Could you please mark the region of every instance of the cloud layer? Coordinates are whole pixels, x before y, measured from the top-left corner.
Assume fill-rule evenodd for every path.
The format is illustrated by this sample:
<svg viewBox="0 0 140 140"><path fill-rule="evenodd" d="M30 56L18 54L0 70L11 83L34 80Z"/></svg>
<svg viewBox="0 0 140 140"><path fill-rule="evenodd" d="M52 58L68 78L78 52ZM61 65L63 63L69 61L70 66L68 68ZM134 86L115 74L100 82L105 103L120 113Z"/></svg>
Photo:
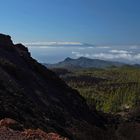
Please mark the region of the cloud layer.
<svg viewBox="0 0 140 140"><path fill-rule="evenodd" d="M66 46L68 45L73 46L83 46L84 44L80 42L32 42L28 43L24 43L24 45L31 46Z"/></svg>
<svg viewBox="0 0 140 140"><path fill-rule="evenodd" d="M135 45L127 46L129 45L121 46L99 46L99 45L97 46L84 43L76 42L43 42L45 43L39 42L35 42L37 43L23 43L27 46L28 46L32 54L35 58L41 60L39 61L43 62L47 60L49 61L51 57L51 62L59 62L61 59L61 61L67 57L77 58L83 56L83 57L87 57L95 59L100 59L104 60L117 61L129 63L139 63L140 65L140 47L139 45Z"/></svg>
<svg viewBox="0 0 140 140"><path fill-rule="evenodd" d="M111 61L115 60L116 61L123 61L136 62L140 61L140 54L139 50L134 52L135 51L130 50L114 49L110 50L108 50L104 52L84 52L76 51L72 51L72 54L76 56L74 57L87 57L95 59L111 60Z"/></svg>

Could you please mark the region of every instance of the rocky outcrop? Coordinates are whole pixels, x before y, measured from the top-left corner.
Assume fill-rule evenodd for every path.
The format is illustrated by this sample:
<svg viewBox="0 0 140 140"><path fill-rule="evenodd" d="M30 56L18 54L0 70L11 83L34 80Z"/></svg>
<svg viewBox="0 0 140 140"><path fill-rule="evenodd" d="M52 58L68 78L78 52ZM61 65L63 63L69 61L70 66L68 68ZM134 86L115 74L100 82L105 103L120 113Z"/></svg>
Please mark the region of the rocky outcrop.
<svg viewBox="0 0 140 140"><path fill-rule="evenodd" d="M10 36L8 35L0 34L0 48L6 49L9 50L7 49L12 50L13 50L12 45L13 47L13 43Z"/></svg>
<svg viewBox="0 0 140 140"><path fill-rule="evenodd" d="M55 133L47 133L39 129L34 130L28 129L23 130L19 129L15 130L15 125L18 129L19 128L22 126L19 123L14 120L9 118L4 118L6 119L0 120L0 140L70 140L67 138L61 137L59 134Z"/></svg>

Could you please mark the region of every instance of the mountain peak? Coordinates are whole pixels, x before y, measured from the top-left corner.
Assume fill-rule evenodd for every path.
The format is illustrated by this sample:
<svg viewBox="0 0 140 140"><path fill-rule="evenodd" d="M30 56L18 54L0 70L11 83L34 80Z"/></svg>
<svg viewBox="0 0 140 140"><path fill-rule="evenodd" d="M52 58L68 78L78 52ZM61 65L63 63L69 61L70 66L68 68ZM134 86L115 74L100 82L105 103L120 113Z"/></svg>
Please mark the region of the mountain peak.
<svg viewBox="0 0 140 140"><path fill-rule="evenodd" d="M8 47L6 46L12 46L13 44L13 43L10 36L9 35L1 34L0 35L0 47L6 47L4 46Z"/></svg>
<svg viewBox="0 0 140 140"><path fill-rule="evenodd" d="M9 56L12 54L10 52L18 53L20 56L25 56L23 57L27 56L25 57L30 57L30 54L28 50L24 45L20 44L14 44L11 38L11 36L3 34L0 34L0 42L1 56L4 52L2 51L8 51L9 52Z"/></svg>
<svg viewBox="0 0 140 140"><path fill-rule="evenodd" d="M68 57L63 61L69 61L73 59L69 57Z"/></svg>

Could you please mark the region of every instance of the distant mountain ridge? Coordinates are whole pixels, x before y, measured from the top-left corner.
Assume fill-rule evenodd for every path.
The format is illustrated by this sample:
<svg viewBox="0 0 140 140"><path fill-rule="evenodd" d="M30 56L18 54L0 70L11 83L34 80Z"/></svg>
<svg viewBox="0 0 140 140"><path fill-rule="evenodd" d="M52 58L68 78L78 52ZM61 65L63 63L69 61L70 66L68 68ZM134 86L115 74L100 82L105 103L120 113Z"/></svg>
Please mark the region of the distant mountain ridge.
<svg viewBox="0 0 140 140"><path fill-rule="evenodd" d="M55 64L44 64L46 67L51 68L63 68L72 69L87 68L101 68L114 67L112 66L116 67L120 67L126 65L125 63L117 62L102 60L97 59L93 59L85 57L80 57L76 59L73 59L68 57L63 61L59 62Z"/></svg>

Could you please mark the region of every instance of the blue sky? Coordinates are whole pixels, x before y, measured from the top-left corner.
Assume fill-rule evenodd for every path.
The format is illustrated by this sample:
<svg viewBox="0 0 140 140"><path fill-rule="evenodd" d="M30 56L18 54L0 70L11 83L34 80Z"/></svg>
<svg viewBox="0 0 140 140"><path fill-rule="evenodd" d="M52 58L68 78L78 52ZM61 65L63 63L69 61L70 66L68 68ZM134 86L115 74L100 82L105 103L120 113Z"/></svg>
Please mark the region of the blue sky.
<svg viewBox="0 0 140 140"><path fill-rule="evenodd" d="M140 44L140 1L138 0L0 0L0 32L10 34L15 42L36 42L55 41L84 42L94 44L114 44L112 45L121 44L133 44L137 45Z"/></svg>
<svg viewBox="0 0 140 140"><path fill-rule="evenodd" d="M20 42L24 44L28 47L31 52L33 57L37 59L38 61L46 63L54 63L62 60L68 57L76 58L82 56L107 60L112 60L124 62L129 63L140 63L140 0L0 0L0 32L11 35L15 43Z"/></svg>

